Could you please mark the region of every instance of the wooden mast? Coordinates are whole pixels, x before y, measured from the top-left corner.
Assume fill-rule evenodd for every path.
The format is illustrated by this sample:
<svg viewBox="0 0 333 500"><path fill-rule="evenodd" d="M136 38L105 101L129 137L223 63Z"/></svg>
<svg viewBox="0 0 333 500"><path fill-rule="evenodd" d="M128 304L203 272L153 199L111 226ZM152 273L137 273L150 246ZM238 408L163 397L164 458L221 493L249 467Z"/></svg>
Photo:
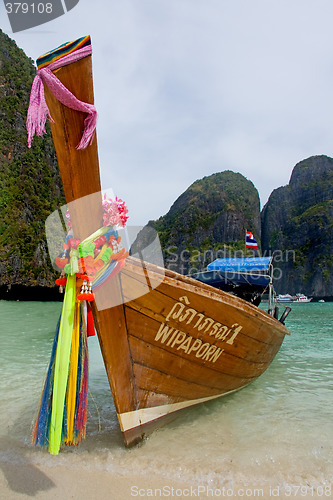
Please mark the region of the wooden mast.
<svg viewBox="0 0 333 500"><path fill-rule="evenodd" d="M100 226L102 218L101 190L96 133L91 145L83 150L76 150L81 138L86 114L74 110L63 105L55 98L46 85L44 84L45 98L54 122L50 121L53 140L55 147L65 195L67 203L77 201L72 207L78 207L77 213L71 214L72 221L77 237L81 240L93 233ZM91 56L87 56L79 61L63 67L56 71L57 78L79 99L84 102L94 103ZM88 199L82 200L86 195L90 195Z"/></svg>

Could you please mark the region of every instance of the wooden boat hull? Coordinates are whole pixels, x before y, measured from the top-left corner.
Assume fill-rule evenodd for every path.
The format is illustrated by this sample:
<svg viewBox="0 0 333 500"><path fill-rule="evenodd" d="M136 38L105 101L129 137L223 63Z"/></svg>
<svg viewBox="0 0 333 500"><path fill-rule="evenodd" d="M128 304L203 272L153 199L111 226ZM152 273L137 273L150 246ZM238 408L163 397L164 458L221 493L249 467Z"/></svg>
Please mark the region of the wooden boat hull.
<svg viewBox="0 0 333 500"><path fill-rule="evenodd" d="M120 275L108 285L107 297L121 293L124 303L110 310L114 310L116 319L106 327L98 321L101 315L97 314L99 337L104 360L112 391L115 396L115 403L120 424L126 446L140 440L155 427L162 424L180 410L236 391L246 386L264 372L278 352L287 330L281 323L256 307L236 297L173 272L145 263L145 269L139 260L129 258ZM123 371L120 365L129 358L130 362L126 368L132 399L123 400L119 395L123 394ZM119 343L124 344L124 351L119 350Z"/></svg>
<svg viewBox="0 0 333 500"><path fill-rule="evenodd" d="M174 416L181 409L231 393L247 385L265 371L278 351L287 329L274 318L241 299L194 280L129 257L120 274L105 284L96 295L94 318L104 361L125 444L130 445L138 441L155 427L161 425ZM54 98L45 85L46 100L54 121L51 128L67 203L95 193L89 200L83 198L79 210L71 209L71 217L76 237L83 239L99 227L102 219L97 141L83 151L76 150L83 129L85 114L67 108ZM82 101L93 103L91 56L59 69L56 74L63 84Z"/></svg>

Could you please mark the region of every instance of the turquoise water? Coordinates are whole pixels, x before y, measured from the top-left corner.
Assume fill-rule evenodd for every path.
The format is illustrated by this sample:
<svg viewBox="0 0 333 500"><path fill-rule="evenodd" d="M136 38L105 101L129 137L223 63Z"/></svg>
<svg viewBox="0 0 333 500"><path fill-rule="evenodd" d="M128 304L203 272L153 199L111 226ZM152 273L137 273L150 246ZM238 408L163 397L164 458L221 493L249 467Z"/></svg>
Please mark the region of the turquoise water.
<svg viewBox="0 0 333 500"><path fill-rule="evenodd" d="M0 302L0 463L27 461L33 464L41 463L111 471L125 475L132 474L161 476L165 479L183 479L194 484L224 485L245 484L254 478L261 484L265 482L270 485L295 484L323 485L333 481L333 303L295 304L286 324L292 334L286 338L279 353L267 371L249 387L233 395L190 409L171 424L157 431L141 445L130 450L124 448L100 352L97 338L89 338L90 360L90 388L87 438L79 448L66 449L56 458L30 444L31 427L35 416L52 346L54 330L61 308L61 303L15 302Z"/></svg>

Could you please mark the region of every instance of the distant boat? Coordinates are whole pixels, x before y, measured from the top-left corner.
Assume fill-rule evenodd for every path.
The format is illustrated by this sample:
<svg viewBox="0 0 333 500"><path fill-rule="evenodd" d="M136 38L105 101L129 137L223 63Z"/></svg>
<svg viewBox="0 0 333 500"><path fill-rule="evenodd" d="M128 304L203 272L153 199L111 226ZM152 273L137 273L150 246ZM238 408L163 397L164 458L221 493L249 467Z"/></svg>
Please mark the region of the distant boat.
<svg viewBox="0 0 333 500"><path fill-rule="evenodd" d="M277 296L277 302L283 303L287 303L294 302L294 297L289 294L286 294L284 295L281 294Z"/></svg>
<svg viewBox="0 0 333 500"><path fill-rule="evenodd" d="M214 271L191 277L187 277L152 264L144 263L133 257L128 257L120 273L102 286L106 297L121 298L114 307L97 307L98 291L93 308L95 324L120 426L126 446L138 442L151 430L165 423L179 410L232 393L248 385L266 370L276 355L288 330L283 324L286 313L278 320L276 307L267 313L256 306L267 284L272 290L272 281L265 270L271 267L268 261L261 259L256 263L265 264L265 268L259 268L254 279L253 275L233 264L230 268L223 268L224 263L218 262L219 282L214 284ZM45 96L53 120L51 128L67 203L79 200L101 190L96 136L88 148L81 150L76 149L84 128L85 113L71 109L60 103L45 85ZM93 103L91 56L87 56L58 70L56 74L62 83L82 101ZM88 206L85 200L80 213L70 211L75 236L81 240L101 226L102 214L100 192L97 201ZM46 64L61 53L61 48L46 55ZM249 301L218 288L228 287Z"/></svg>
<svg viewBox="0 0 333 500"><path fill-rule="evenodd" d="M309 298L303 294L300 293L296 295L294 302L299 303L297 302L306 303L311 302L312 298Z"/></svg>
<svg viewBox="0 0 333 500"><path fill-rule="evenodd" d="M308 298L305 294L299 293L294 296L293 296L289 294L282 295L282 294L277 296L277 302L282 303L306 303L311 302L312 298Z"/></svg>

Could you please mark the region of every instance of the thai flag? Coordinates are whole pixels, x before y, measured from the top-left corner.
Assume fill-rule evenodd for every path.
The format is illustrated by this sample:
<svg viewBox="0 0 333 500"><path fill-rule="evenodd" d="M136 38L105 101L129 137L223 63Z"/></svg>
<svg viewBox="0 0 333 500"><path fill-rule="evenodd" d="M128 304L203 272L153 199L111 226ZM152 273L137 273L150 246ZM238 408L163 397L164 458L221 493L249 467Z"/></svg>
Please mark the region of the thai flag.
<svg viewBox="0 0 333 500"><path fill-rule="evenodd" d="M246 231L246 248L257 249L258 249L258 245L256 240L255 239L253 235L250 231Z"/></svg>

